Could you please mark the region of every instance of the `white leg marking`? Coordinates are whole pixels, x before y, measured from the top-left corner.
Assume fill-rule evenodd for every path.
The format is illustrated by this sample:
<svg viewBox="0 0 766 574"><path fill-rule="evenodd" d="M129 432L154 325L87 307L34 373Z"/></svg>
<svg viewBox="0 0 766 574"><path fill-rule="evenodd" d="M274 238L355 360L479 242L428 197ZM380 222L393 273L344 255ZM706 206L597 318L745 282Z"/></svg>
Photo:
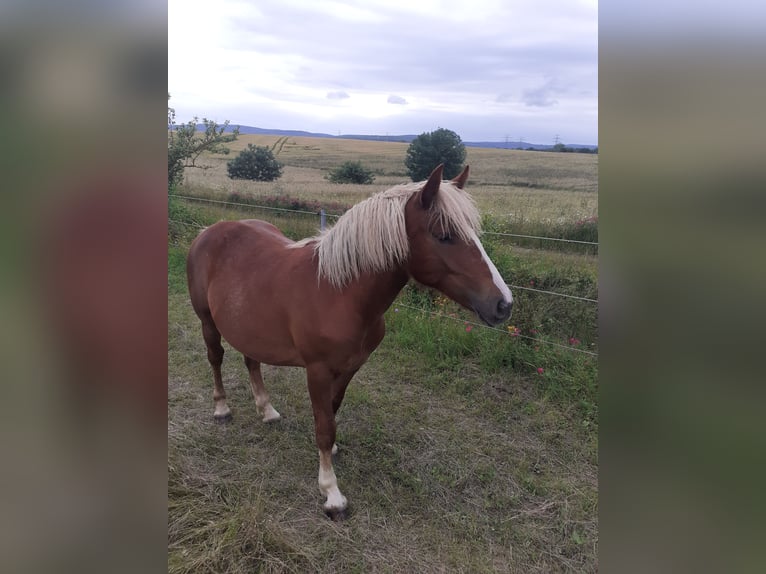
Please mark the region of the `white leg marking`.
<svg viewBox="0 0 766 574"><path fill-rule="evenodd" d="M332 465L330 455L324 456L320 450L320 462L318 480L320 491L328 498L323 506L325 510L344 510L347 506L347 499L341 493L337 485L337 480Z"/></svg>
<svg viewBox="0 0 766 574"><path fill-rule="evenodd" d="M269 402L263 408L263 422L272 422L281 419L281 415L273 407Z"/></svg>
<svg viewBox="0 0 766 574"><path fill-rule="evenodd" d="M259 392L257 385L253 382L251 376L251 388L256 404L257 408L263 415L263 422L272 422L281 419L281 415L273 407L270 402L270 398L267 392Z"/></svg>
<svg viewBox="0 0 766 574"><path fill-rule="evenodd" d="M477 235L474 233L472 238L479 250L483 258L491 273L494 283L508 303L512 303L513 298L510 290L498 271L496 267L487 254Z"/></svg>
<svg viewBox="0 0 766 574"><path fill-rule="evenodd" d="M215 406L214 415L216 418L220 418L227 417L231 413L230 409L226 403L225 399L220 399L215 402Z"/></svg>
<svg viewBox="0 0 766 574"><path fill-rule="evenodd" d="M338 447L336 443L334 443L332 448L331 453L332 455L336 455L338 451Z"/></svg>

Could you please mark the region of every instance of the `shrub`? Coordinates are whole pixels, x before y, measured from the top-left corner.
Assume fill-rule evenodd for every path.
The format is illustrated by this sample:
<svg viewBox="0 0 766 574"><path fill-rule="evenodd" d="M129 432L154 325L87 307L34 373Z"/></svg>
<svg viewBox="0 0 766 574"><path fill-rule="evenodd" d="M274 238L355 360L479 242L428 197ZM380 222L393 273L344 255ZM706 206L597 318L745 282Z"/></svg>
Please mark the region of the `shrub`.
<svg viewBox="0 0 766 574"><path fill-rule="evenodd" d="M348 161L331 171L326 178L331 182L336 183L372 184L375 178L372 171L366 168L358 161Z"/></svg>
<svg viewBox="0 0 766 574"><path fill-rule="evenodd" d="M459 174L462 169L466 154L465 147L460 138L455 132L440 127L436 131L423 133L414 139L408 148L405 163L409 175L413 181L420 181L427 178L435 167L441 163L444 164L443 178L448 179L453 178Z"/></svg>
<svg viewBox="0 0 766 574"><path fill-rule="evenodd" d="M273 153L268 147L256 146L249 143L247 149L243 150L237 157L227 163L228 176L233 179L245 179L259 181L272 181L278 178L282 175L282 165L274 157Z"/></svg>

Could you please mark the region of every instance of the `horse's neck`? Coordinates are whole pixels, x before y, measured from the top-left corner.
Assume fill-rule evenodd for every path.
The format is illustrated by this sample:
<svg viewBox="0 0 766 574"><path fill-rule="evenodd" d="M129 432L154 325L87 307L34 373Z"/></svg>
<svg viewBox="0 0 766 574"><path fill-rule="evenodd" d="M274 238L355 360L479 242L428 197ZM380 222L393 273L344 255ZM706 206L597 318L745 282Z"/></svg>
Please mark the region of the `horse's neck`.
<svg viewBox="0 0 766 574"><path fill-rule="evenodd" d="M360 303L360 308L365 315L376 316L382 316L392 304L409 279L409 275L403 267L391 271L365 276L358 281L355 289L355 293Z"/></svg>

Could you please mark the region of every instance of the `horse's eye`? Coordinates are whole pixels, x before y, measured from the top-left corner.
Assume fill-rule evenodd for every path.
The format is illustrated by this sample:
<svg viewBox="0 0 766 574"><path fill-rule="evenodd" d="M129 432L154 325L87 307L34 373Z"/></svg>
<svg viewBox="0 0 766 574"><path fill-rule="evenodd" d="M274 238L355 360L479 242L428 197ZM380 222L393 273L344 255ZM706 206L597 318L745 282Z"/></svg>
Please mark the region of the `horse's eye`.
<svg viewBox="0 0 766 574"><path fill-rule="evenodd" d="M454 241L453 240L452 236L448 233L446 233L442 235L437 237L438 241L441 243L445 243L450 244Z"/></svg>

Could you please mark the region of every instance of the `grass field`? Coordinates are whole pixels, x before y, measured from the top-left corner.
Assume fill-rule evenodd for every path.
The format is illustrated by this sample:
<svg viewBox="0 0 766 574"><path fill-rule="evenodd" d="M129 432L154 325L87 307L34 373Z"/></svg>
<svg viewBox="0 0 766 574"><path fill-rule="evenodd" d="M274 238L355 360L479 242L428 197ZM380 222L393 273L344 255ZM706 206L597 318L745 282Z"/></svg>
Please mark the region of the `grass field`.
<svg viewBox="0 0 766 574"><path fill-rule="evenodd" d="M352 515L345 523L331 523L321 512L322 498L316 484L317 460L309 400L302 369L264 367L264 380L283 421L265 426L256 413L241 356L228 347L222 373L235 419L226 426L212 423L212 378L198 321L189 303L184 274L184 254L197 228L222 218L268 217L294 239L315 232L316 218L174 201L169 248L169 408L168 437L169 571L184 572L597 572L597 357L471 325L472 317L434 293L410 285L387 313L388 336L351 383L338 418L340 452L335 467L341 489L349 499ZM279 193L319 201L351 203L405 179L402 162L406 144L245 136L233 148L255 141L273 146L286 166L284 177L273 183L232 182L225 177L225 159L202 158L214 168L187 171L187 181L178 193L224 198L233 191L255 197ZM502 219L526 196L523 210L527 219L551 226L556 218L577 219L597 215L596 162L594 155L468 149L472 172L467 188L484 212ZM502 275L512 283L597 299L597 259L592 255L520 248L484 240ZM591 303L516 290L513 323L524 334L565 345L576 337L578 349L597 351L596 309ZM359 159L377 172L373 186L343 186L323 181L324 173L347 159Z"/></svg>

